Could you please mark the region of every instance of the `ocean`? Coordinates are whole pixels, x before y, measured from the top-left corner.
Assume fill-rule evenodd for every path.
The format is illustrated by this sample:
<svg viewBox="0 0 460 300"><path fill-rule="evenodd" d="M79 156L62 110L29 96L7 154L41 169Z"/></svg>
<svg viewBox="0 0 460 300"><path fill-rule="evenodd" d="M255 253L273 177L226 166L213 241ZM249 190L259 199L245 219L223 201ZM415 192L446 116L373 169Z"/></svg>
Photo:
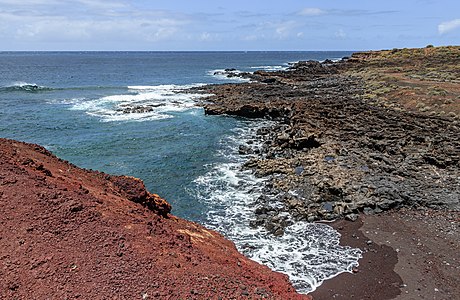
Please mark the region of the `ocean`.
<svg viewBox="0 0 460 300"><path fill-rule="evenodd" d="M361 256L361 250L338 246L339 234L329 226L321 224L298 223L289 227L283 237L274 237L262 230L250 228L249 222L254 216L254 207L250 204L262 193L263 179L254 177L250 172L240 170L245 157L238 155L238 146L255 135L256 129L267 122L224 116L206 116L202 108L196 106L202 95L184 92L188 88L209 84L232 82L237 83L242 79L228 78L218 72L228 68L249 72L261 69L268 71L286 69L291 61L337 59L352 54L349 52L0 52L0 136L43 145L59 157L84 168L115 174L135 176L142 179L149 190L167 199L172 205L174 214L217 230L233 241L241 252L273 269L288 274L295 287L304 293L314 290L324 280L343 272L350 272Z"/></svg>

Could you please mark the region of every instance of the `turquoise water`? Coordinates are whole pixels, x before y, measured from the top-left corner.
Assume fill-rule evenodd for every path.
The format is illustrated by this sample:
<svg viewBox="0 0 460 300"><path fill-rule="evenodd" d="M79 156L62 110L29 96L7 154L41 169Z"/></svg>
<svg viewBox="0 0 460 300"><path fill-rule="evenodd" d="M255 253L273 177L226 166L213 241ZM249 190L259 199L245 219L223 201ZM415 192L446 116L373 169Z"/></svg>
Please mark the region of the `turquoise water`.
<svg viewBox="0 0 460 300"><path fill-rule="evenodd" d="M213 74L217 70L232 68L249 72L258 69L273 70L286 68L288 62L312 59L318 60L335 59L350 55L348 52L46 52L0 52L0 136L40 144L52 151L58 156L84 168L95 169L109 173L129 175L141 178L149 189L167 199L172 205L174 214L215 228L233 240L247 255L289 274L302 292L314 289L323 279L348 270L356 261L357 253L335 246L335 232L328 228L306 226L293 229L291 236L287 234L285 240L275 239L260 230L249 229L249 220L253 215L250 203L260 192L261 182L239 168L244 159L237 154L238 145L251 136L258 124L247 120L223 116L205 116L203 110L195 105L201 96L180 92L184 89L210 83L239 82ZM295 254L292 260L305 260L297 250L309 244L309 251L328 260L314 263L309 261L301 262L301 267L284 266L287 253ZM128 113L122 111L136 106L147 107L148 111ZM318 241L322 236L333 242L327 247ZM268 250L257 245L272 246ZM312 269L314 264L320 268Z"/></svg>
<svg viewBox="0 0 460 300"><path fill-rule="evenodd" d="M332 52L109 52L0 52L0 136L44 145L57 155L82 167L95 169L116 174L126 174L142 178L150 190L160 194L172 203L175 214L198 222L206 212L206 208L186 191L193 186L192 180L205 173L204 165L220 161L215 155L221 139L240 123L238 119L224 117L204 116L202 109L193 107L193 100L185 96L177 106L170 104L179 97L169 94L172 88L207 83L232 82L212 75L215 69L236 68L243 71L253 71L255 67L285 67L287 62L309 59L339 58L350 53ZM166 104L156 113L123 115L114 113L113 108L122 102L128 104L145 102Z"/></svg>

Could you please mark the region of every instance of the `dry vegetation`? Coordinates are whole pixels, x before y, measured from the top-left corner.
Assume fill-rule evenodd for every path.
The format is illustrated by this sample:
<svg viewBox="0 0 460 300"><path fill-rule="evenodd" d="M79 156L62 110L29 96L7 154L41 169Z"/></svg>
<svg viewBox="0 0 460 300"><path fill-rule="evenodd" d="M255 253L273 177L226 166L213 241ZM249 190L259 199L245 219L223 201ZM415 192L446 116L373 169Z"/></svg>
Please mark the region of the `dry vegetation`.
<svg viewBox="0 0 460 300"><path fill-rule="evenodd" d="M365 85L364 97L370 101L380 105L398 110L400 109L432 115L451 118L460 120L460 46L436 47L428 46L421 49L397 49L373 52L357 53L352 56L350 60L355 65L347 73L364 79Z"/></svg>

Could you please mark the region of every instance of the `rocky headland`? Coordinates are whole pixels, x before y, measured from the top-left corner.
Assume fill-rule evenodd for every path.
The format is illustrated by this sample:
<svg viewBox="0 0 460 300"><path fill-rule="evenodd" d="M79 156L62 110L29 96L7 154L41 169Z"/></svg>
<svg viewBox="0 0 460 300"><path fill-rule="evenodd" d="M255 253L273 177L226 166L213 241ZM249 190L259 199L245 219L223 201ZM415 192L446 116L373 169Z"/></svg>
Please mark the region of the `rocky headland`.
<svg viewBox="0 0 460 300"><path fill-rule="evenodd" d="M301 220L312 222L336 221L330 224L342 233L342 243L365 250L356 274L343 274L328 281L312 294L317 299L457 299L460 295L457 276L460 268L460 212L460 46L438 47L427 46L421 49L397 49L356 53L337 62L327 61L322 62L310 61L296 63L286 71L243 73L238 75L252 80L248 83L213 85L197 88L210 96L201 103L207 114L225 114L248 118L272 120L272 125L259 129L251 141L240 146L240 154L248 157L244 167L267 179L264 194L255 201L254 217L251 226L262 226L275 235L281 235L287 226Z"/></svg>
<svg viewBox="0 0 460 300"><path fill-rule="evenodd" d="M113 176L99 172L81 169L56 157L41 146L0 138L0 299L310 299L309 296L297 294L285 275L273 272L266 267L256 263L239 254L234 245L218 233L170 214L171 207L166 201L157 195L149 193L140 179L123 176Z"/></svg>
<svg viewBox="0 0 460 300"><path fill-rule="evenodd" d="M460 47L444 47L438 48L412 49L357 53L338 62L326 61L322 63L313 61L295 63L288 71L267 72L257 71L252 74L241 74L253 80L249 83L206 86L205 92L214 95L205 99L203 106L207 114L225 114L251 118L264 118L276 121L273 126L259 129L256 138L259 142L240 146L240 153L249 157L245 167L254 170L256 175L270 178L265 195L257 200L258 207L253 225L261 225L274 232L283 233L279 229L295 220L317 221L344 218L355 221L359 214L377 214L394 208L407 207L424 207L455 210L460 209L460 127L459 123L460 109ZM290 217L278 218L280 212L290 212ZM284 204L282 208L272 206L275 201Z"/></svg>

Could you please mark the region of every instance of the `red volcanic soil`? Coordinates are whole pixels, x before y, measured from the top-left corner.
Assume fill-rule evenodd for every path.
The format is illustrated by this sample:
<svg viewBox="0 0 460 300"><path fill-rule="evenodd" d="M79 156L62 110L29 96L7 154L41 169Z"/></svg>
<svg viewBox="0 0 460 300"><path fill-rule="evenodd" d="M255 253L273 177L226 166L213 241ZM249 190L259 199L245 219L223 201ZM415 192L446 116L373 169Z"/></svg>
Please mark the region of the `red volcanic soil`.
<svg viewBox="0 0 460 300"><path fill-rule="evenodd" d="M193 223L170 215L170 205L158 196L147 192L142 181L131 177L115 176L81 169L55 157L43 147L0 138L0 299L238 299L310 299L309 296L297 294L286 277L248 259L238 253L234 245L215 232Z"/></svg>

